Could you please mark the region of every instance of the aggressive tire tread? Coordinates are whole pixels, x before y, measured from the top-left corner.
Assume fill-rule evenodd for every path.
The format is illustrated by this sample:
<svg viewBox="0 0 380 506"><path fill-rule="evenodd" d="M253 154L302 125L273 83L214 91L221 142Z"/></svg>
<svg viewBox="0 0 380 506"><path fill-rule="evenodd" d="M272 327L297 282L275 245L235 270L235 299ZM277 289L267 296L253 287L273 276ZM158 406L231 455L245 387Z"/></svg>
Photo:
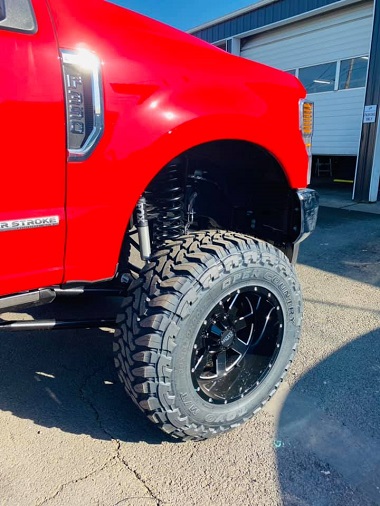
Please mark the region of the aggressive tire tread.
<svg viewBox="0 0 380 506"><path fill-rule="evenodd" d="M293 358L299 337L302 311L300 289L294 270L282 252L265 242L237 233L218 231L209 231L189 234L175 241L165 244L164 248L152 257L149 264L143 268L139 279L133 281L117 319L119 326L115 334L115 361L119 376L127 392L139 408L165 432L183 440L202 440L234 428L249 419L272 397L280 385ZM216 426L193 423L188 415L180 412L176 397L172 390L173 355L179 330L191 313L193 304L221 276L242 267L269 267L281 277L286 277L293 291L295 299L299 300L295 316L296 335L288 362L279 379L259 406L239 419Z"/></svg>

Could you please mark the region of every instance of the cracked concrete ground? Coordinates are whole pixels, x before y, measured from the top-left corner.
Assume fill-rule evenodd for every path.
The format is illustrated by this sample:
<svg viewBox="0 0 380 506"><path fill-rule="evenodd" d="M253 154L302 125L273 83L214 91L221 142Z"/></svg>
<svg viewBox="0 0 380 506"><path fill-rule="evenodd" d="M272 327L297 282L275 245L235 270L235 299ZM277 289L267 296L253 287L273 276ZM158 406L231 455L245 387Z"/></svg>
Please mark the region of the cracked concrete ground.
<svg viewBox="0 0 380 506"><path fill-rule="evenodd" d="M114 371L112 357L112 335L108 330L0 333L0 506L87 506L218 505L361 506L380 505L380 223L376 215L322 208L318 230L303 246L298 268L305 299L305 318L302 342L295 363L275 398L248 424L224 436L202 443L177 443L159 432L126 397ZM102 307L90 300L76 299L22 313L18 318L61 316L91 311L95 314L113 313L115 302L110 300Z"/></svg>

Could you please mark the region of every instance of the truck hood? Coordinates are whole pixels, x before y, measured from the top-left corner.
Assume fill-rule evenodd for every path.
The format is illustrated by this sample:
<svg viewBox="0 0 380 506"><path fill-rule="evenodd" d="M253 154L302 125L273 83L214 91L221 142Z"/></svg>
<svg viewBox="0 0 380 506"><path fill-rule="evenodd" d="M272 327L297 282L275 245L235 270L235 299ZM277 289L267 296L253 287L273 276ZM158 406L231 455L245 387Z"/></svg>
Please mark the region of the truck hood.
<svg viewBox="0 0 380 506"><path fill-rule="evenodd" d="M105 127L104 134L96 152L89 161L94 163L104 148L106 157L119 159L124 166L149 165L158 170L172 159L193 146L222 139L235 139L251 142L271 152L282 166L293 166L292 185L304 184L305 147L299 128L299 101L306 96L305 90L297 79L289 74L227 53L195 37L104 0L47 0L51 6L59 48L73 50L82 48L96 53L102 62L102 75L105 109ZM295 152L302 154L295 159Z"/></svg>
<svg viewBox="0 0 380 506"><path fill-rule="evenodd" d="M95 51L106 64L114 59L125 57L129 72L124 80L119 77L118 82L131 82L131 78L139 66L139 80L172 87L177 79L189 84L199 80L206 86L219 87L230 89L239 82L249 85L266 82L287 88L300 98L305 96L305 92L299 81L291 75L242 58L233 56L193 36L127 9L104 0L49 0L56 22L60 46L71 48L79 46Z"/></svg>

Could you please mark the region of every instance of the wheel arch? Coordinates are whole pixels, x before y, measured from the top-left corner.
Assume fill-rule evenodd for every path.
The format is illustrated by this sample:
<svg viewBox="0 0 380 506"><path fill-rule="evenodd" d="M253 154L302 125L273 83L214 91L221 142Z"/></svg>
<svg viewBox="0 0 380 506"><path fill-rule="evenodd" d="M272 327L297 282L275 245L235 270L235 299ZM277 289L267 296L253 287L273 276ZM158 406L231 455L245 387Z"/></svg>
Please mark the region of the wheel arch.
<svg viewBox="0 0 380 506"><path fill-rule="evenodd" d="M179 169L184 172L183 179L187 178L184 196L187 204L196 194L194 211L198 218L197 229L218 228L246 234L263 239L276 245L291 259L293 254L292 243L297 235L293 225L299 221L294 218L295 199L284 169L274 155L263 147L246 140L230 139L221 139L201 143L182 152L158 171L143 190L142 194L151 188L162 174L174 163L178 163ZM121 264L126 251L128 230L123 242L120 259Z"/></svg>
<svg viewBox="0 0 380 506"><path fill-rule="evenodd" d="M289 183L286 172L275 156L262 146L245 140L225 139L210 142L194 147L182 154L187 160L189 176L195 184L193 191L197 193L195 204L195 214L209 218L209 228L217 227L223 229L248 234L271 242L287 253L287 245L294 241L294 209L295 205L294 192ZM198 228L207 228L206 224Z"/></svg>

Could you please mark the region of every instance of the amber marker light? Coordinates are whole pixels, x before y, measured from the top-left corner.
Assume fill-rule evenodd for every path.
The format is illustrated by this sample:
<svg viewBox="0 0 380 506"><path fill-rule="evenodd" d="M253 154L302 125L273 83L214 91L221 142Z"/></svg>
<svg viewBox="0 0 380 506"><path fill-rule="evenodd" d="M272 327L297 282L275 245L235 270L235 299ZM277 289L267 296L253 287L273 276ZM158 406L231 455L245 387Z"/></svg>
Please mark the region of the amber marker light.
<svg viewBox="0 0 380 506"><path fill-rule="evenodd" d="M309 185L311 178L312 156L312 139L314 124L314 103L306 100L300 100L300 127L307 152L309 160L308 161L308 178L307 180Z"/></svg>
<svg viewBox="0 0 380 506"><path fill-rule="evenodd" d="M314 105L312 102L304 101L302 105L302 113L303 118L302 125L302 132L305 137L310 136L311 137L313 133L314 111Z"/></svg>

